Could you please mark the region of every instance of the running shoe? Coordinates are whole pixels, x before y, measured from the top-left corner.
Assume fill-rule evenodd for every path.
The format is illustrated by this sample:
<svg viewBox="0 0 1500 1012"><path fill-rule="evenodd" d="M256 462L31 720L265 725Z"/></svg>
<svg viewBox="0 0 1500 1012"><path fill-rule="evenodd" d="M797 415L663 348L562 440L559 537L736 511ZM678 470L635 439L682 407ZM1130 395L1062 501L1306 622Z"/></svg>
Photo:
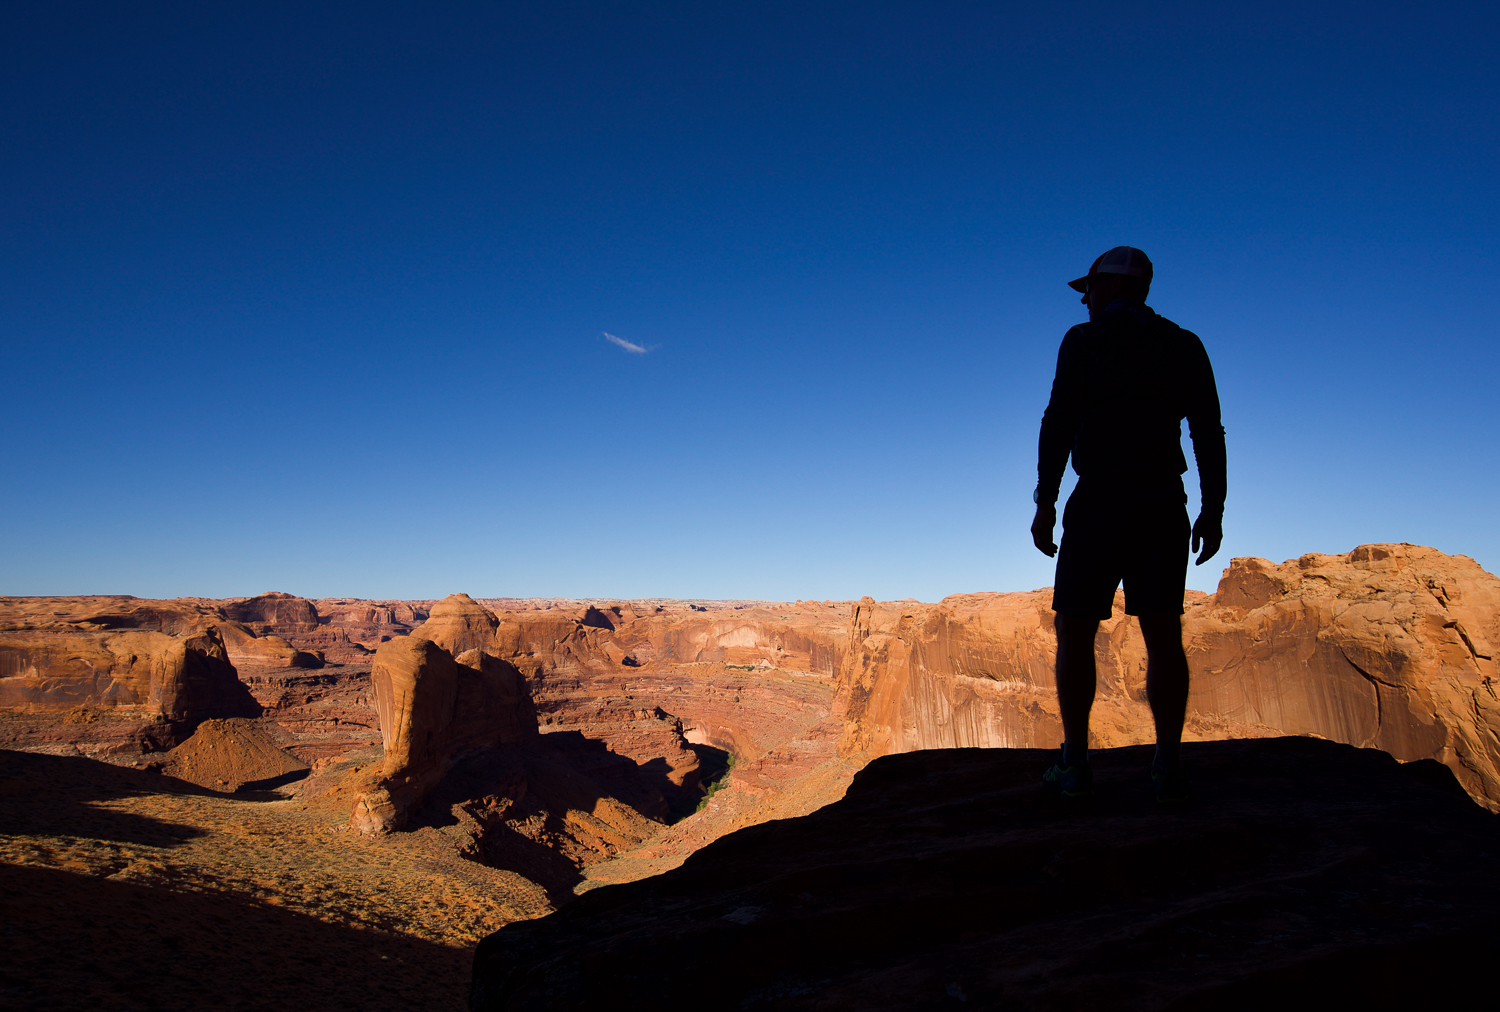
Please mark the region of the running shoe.
<svg viewBox="0 0 1500 1012"><path fill-rule="evenodd" d="M1153 791L1156 801L1164 804L1185 802L1189 795L1189 787L1187 779L1180 765L1174 770L1166 770L1153 766L1151 770L1151 778Z"/></svg>
<svg viewBox="0 0 1500 1012"><path fill-rule="evenodd" d="M1044 785L1053 793L1062 798L1073 799L1092 796L1092 765L1087 763L1065 766L1060 761L1051 767L1043 774Z"/></svg>

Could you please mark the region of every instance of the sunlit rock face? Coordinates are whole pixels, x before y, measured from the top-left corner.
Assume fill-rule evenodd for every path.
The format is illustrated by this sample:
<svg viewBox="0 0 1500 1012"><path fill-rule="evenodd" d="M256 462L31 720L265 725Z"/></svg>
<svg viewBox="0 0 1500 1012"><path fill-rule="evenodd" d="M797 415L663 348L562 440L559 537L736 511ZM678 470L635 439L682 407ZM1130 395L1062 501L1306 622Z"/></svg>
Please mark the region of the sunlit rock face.
<svg viewBox="0 0 1500 1012"><path fill-rule="evenodd" d="M689 754L672 755L663 748L674 733L661 726L656 709L681 722L689 742L721 749L753 762L802 731L831 717L835 653L844 638L848 612L844 605L755 603L742 607L704 611L681 605L591 607L587 609L501 612L495 636L498 651L526 673L543 732L577 730L640 762L664 756L680 783L691 779Z"/></svg>
<svg viewBox="0 0 1500 1012"><path fill-rule="evenodd" d="M310 601L293 595L280 592L274 592L228 603L223 606L225 618L241 623L258 632L265 630L311 632L320 626L320 617L316 606Z"/></svg>
<svg viewBox="0 0 1500 1012"><path fill-rule="evenodd" d="M292 668L311 669L322 668L324 661L321 655L297 649L279 635L268 633L257 636L243 624L236 622L225 622L218 626L228 657L238 671L257 668Z"/></svg>
<svg viewBox="0 0 1500 1012"><path fill-rule="evenodd" d="M436 643L455 656L470 650L478 650L499 656L496 634L500 621L494 613L465 594L460 593L449 596L433 605L426 620L413 631L413 635Z"/></svg>
<svg viewBox="0 0 1500 1012"><path fill-rule="evenodd" d="M682 736L680 722L659 710L602 714L614 741L632 741L651 758L639 762L575 731L541 735L527 680L513 664L480 648L494 649L495 614L461 594L435 605L429 621L409 635L384 642L375 654L371 682L382 735L384 759L377 778L360 794L349 823L363 834L377 836L400 830L413 830L476 861L519 873L559 897L567 896L587 868L633 848L662 828L670 811L661 787L689 790L698 759ZM454 657L447 645L468 648Z"/></svg>
<svg viewBox="0 0 1500 1012"><path fill-rule="evenodd" d="M1500 581L1471 560L1415 545L1366 545L1344 555L1309 555L1277 565L1255 558L1234 559L1213 596L1190 594L1183 623L1192 681L1188 740L1303 733L1387 751L1400 760L1435 758L1450 766L1468 792L1492 808L1500 804L1500 717L1493 644L1500 640ZM859 602L839 672L839 706L846 720L839 747L848 754L873 755L937 747L1051 747L1061 739L1052 682L1056 644L1049 590L1030 593L958 595L935 605ZM1146 654L1137 623L1125 617L1120 594L1113 617L1102 624L1096 646L1100 691L1093 715L1094 746L1105 747L1151 741L1154 736L1145 694Z"/></svg>
<svg viewBox="0 0 1500 1012"><path fill-rule="evenodd" d="M351 823L365 833L378 833L402 827L411 813L465 754L536 738L536 719L520 672L507 662L472 648L459 661L440 644L415 634L385 642L376 653L371 675L384 749L384 762L377 788L357 804Z"/></svg>
<svg viewBox="0 0 1500 1012"><path fill-rule="evenodd" d="M1450 766L1468 792L1492 808L1500 804L1500 718L1493 644L1500 640L1500 580L1469 559L1410 544L1365 545L1345 555L1310 554L1275 566L1260 559L1235 559L1215 595L1190 610L1187 620L1189 658L1194 677L1190 706L1194 713L1235 722L1263 724L1291 734L1310 734L1387 751L1401 761L1433 757Z"/></svg>
<svg viewBox="0 0 1500 1012"><path fill-rule="evenodd" d="M367 830L393 829L424 806L438 805L469 834L454 845L500 856L510 832L569 856L569 870L546 872L555 884L581 873L589 884L626 880L670 868L714 839L758 822L803 814L840 797L854 773L878 755L944 747L1055 747L1061 737L1053 683L1055 641L1049 591L955 595L940 602L577 602L450 598L416 602L307 601L280 593L242 601L140 601L128 598L0 599L0 746L114 755L168 749L209 717L261 716L278 747L312 766L359 752L370 773L349 797L373 796ZM1382 749L1402 760L1436 758L1485 806L1500 808L1500 712L1493 646L1500 638L1500 581L1466 558L1410 545L1369 545L1343 555L1311 555L1279 564L1251 558L1232 560L1215 595L1189 592L1183 630L1193 678L1186 736L1190 741L1300 734ZM1100 681L1091 743L1098 748L1148 743L1154 735L1145 695L1146 657L1138 626L1117 607L1095 641ZM548 820L571 820L568 841L548 836ZM511 748L508 759L473 756Z"/></svg>
<svg viewBox="0 0 1500 1012"><path fill-rule="evenodd" d="M5 599L0 608L0 705L8 714L7 726L29 721L39 727L39 739L83 744L99 754L134 753L170 747L184 740L206 718L258 717L262 710L237 677L218 625L223 617L207 606L190 602L142 602L127 598L77 598L73 599Z"/></svg>

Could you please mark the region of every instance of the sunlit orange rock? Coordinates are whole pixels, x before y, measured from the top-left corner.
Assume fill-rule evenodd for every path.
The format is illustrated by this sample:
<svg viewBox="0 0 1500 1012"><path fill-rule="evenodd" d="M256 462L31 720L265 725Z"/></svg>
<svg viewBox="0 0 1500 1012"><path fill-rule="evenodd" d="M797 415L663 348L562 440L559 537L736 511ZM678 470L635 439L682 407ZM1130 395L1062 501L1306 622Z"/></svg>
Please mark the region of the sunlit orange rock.
<svg viewBox="0 0 1500 1012"><path fill-rule="evenodd" d="M46 728L41 737L86 743L103 752L134 752L169 747L185 739L201 721L211 718L259 716L261 709L238 678L220 634L217 614L199 605L114 599L7 599L4 603L4 628L0 628L0 707L19 714L52 715L77 714L77 718Z"/></svg>
<svg viewBox="0 0 1500 1012"><path fill-rule="evenodd" d="M1500 580L1467 558L1412 545L1367 545L1344 555L1309 555L1278 565L1250 557L1233 560L1214 596L1190 595L1183 623L1192 681L1187 740L1305 733L1389 752L1402 761L1434 757L1448 765L1471 794L1492 808L1500 806L1500 718L1492 644L1500 640ZM839 747L846 754L873 755L938 747L1053 747L1061 739L1052 676L1056 648L1049 590L1023 594L960 594L935 605L861 602L855 612L839 677L839 706L846 720ZM1100 691L1092 720L1095 747L1150 742L1154 736L1145 694L1145 651L1138 624L1124 615L1117 595L1115 615L1102 625L1096 647Z"/></svg>

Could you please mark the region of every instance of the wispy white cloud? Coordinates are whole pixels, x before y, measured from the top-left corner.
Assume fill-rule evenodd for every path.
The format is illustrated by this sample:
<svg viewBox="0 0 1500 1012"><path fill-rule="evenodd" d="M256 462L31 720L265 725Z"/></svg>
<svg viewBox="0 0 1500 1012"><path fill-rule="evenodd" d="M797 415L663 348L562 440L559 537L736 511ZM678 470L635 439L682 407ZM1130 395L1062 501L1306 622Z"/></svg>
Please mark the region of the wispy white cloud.
<svg viewBox="0 0 1500 1012"><path fill-rule="evenodd" d="M612 343L625 350L634 354L645 354L653 349L649 347L637 344L606 332L603 332L603 337Z"/></svg>

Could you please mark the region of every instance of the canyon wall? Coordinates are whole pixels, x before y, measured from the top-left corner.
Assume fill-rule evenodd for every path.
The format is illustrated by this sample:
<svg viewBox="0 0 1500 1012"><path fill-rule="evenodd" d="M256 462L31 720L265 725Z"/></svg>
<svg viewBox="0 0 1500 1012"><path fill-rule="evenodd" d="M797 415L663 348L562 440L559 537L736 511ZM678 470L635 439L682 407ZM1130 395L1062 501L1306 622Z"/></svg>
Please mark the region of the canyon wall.
<svg viewBox="0 0 1500 1012"><path fill-rule="evenodd" d="M1343 555L1312 554L1278 565L1254 558L1233 559L1214 596L1190 594L1183 624L1192 682L1187 740L1303 734L1384 750L1403 761L1434 758L1449 766L1472 796L1491 809L1500 807L1500 718L1492 643L1500 639L1500 581L1467 558L1413 545L1368 545ZM837 706L845 716L840 751L865 756L941 747L1052 747L1062 735L1051 683L1056 644L1048 592L958 595L935 605L859 602L839 672ZM1102 747L1150 742L1154 736L1145 694L1146 656L1138 625L1123 614L1123 597L1117 594L1115 611L1096 639L1099 692L1093 719L1093 744Z"/></svg>
<svg viewBox="0 0 1500 1012"><path fill-rule="evenodd" d="M168 748L186 739L205 719L260 716L261 708L238 677L213 609L193 602L140 602L130 598L20 599L0 599L0 708L9 718L7 726L33 717L50 726L49 717L61 717L61 724L51 728L54 738L89 740L99 753L138 753Z"/></svg>
<svg viewBox="0 0 1500 1012"><path fill-rule="evenodd" d="M709 779L721 789L694 824L662 831L664 852L702 845L692 834L711 824L732 827L832 800L857 768L877 755L937 747L1054 747L1061 735L1051 677L1055 646L1048 590L1021 593L956 595L939 602L587 602L448 599L443 602L308 600L277 593L236 601L140 601L132 598L0 599L0 736L13 747L72 741L88 753L156 751L174 745L203 719L262 715L280 746L310 764L373 745L391 752L400 708L381 705L371 666L390 680L403 640L434 642L455 663L470 650L511 667L549 750L571 750L574 767L629 789L619 772L626 762L653 786L632 802L655 819L693 809ZM1189 740L1302 733L1385 750L1403 760L1435 758L1449 765L1476 800L1500 807L1500 709L1492 645L1500 639L1500 582L1469 559L1411 545L1369 545L1342 555L1309 555L1282 564L1235 558L1214 595L1189 593L1183 631L1194 679L1186 735ZM1145 652L1137 624L1123 616L1119 600L1096 642L1099 679L1092 743L1101 747L1148 742L1153 734L1144 694ZM449 721L441 767L484 735ZM484 678L455 678L453 691L486 692ZM470 699L452 713L484 714L484 706Z"/></svg>

